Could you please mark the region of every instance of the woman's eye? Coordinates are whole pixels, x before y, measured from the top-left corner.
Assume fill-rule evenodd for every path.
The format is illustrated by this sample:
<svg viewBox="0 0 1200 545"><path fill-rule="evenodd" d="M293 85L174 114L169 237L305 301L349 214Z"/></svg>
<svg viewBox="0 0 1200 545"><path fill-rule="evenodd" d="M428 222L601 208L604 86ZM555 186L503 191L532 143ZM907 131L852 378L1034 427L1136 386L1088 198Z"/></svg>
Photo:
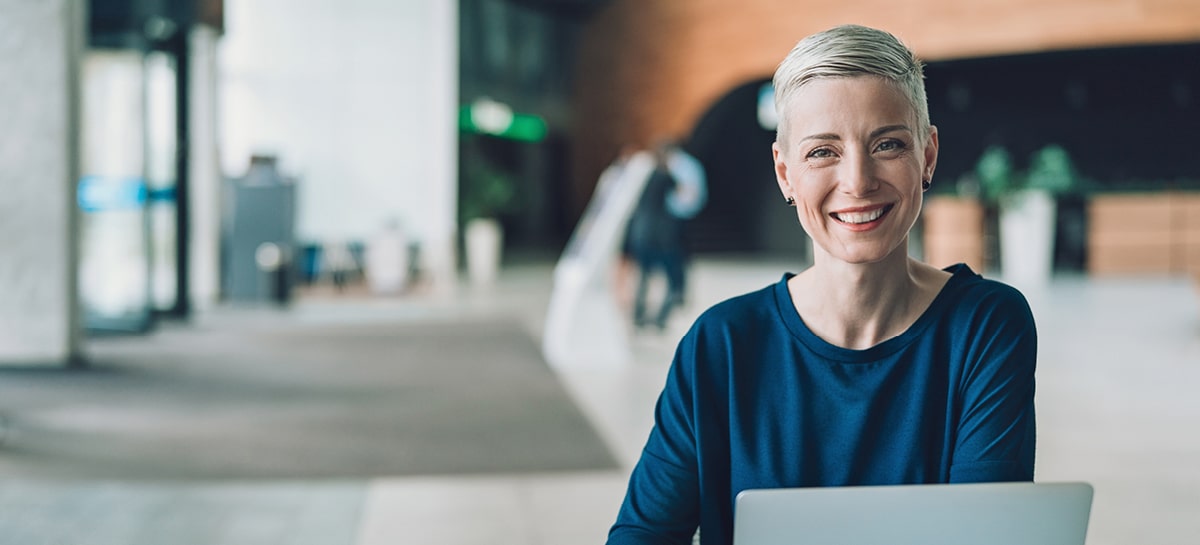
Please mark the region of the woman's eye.
<svg viewBox="0 0 1200 545"><path fill-rule="evenodd" d="M904 149L906 147L904 142L897 140L885 140L878 145L876 149L878 151L896 151Z"/></svg>
<svg viewBox="0 0 1200 545"><path fill-rule="evenodd" d="M808 158L814 158L819 159L832 157L833 155L832 151L826 148L818 148L809 152L807 155Z"/></svg>

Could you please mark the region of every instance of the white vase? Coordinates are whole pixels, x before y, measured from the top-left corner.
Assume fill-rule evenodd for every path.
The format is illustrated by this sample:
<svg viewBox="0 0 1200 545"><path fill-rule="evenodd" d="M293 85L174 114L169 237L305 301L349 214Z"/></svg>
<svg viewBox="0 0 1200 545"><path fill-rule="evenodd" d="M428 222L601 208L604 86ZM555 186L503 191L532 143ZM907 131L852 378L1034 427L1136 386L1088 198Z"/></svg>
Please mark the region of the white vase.
<svg viewBox="0 0 1200 545"><path fill-rule="evenodd" d="M477 218L468 221L465 227L464 238L468 275L471 284L477 286L488 286L495 283L500 265L503 236L502 227L497 220L489 218Z"/></svg>
<svg viewBox="0 0 1200 545"><path fill-rule="evenodd" d="M1012 199L1002 205L1000 211L1000 244L1002 277L1010 283L1032 287L1047 284L1052 277L1056 211L1054 197L1046 190L1024 190L1013 195Z"/></svg>
<svg viewBox="0 0 1200 545"><path fill-rule="evenodd" d="M369 288L372 293L380 295L392 295L401 293L407 285L409 268L408 243L403 232L395 228L389 228L376 233L368 239L364 254L364 267Z"/></svg>

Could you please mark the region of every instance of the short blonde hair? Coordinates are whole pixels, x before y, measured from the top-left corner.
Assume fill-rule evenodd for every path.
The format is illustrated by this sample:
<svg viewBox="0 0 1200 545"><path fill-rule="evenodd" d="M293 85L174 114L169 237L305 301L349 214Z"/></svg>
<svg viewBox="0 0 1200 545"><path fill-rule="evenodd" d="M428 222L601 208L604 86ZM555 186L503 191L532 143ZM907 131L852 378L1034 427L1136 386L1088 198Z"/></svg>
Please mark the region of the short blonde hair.
<svg viewBox="0 0 1200 545"><path fill-rule="evenodd" d="M881 30L858 25L842 25L804 38L792 49L779 66L773 78L775 106L778 116L777 141L786 134L788 119L785 112L789 100L801 87L815 79L866 76L880 77L898 86L910 102L917 116L918 127L913 128L923 142L929 135L930 123L922 63L911 50L892 34Z"/></svg>

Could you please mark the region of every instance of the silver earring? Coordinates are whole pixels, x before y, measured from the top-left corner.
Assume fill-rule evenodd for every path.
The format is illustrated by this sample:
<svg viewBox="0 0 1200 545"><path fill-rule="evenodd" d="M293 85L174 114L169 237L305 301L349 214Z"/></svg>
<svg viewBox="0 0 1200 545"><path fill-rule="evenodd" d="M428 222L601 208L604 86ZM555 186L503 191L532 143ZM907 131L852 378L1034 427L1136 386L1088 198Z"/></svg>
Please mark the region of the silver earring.
<svg viewBox="0 0 1200 545"><path fill-rule="evenodd" d="M790 206L795 206L796 200L792 197L790 196L786 198L786 204Z"/></svg>

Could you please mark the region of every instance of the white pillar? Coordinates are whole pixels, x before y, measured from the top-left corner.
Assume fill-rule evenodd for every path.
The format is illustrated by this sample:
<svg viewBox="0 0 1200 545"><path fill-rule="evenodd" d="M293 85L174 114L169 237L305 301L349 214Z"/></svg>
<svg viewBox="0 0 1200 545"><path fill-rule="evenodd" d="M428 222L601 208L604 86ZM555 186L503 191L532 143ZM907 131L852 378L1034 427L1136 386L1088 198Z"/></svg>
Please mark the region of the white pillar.
<svg viewBox="0 0 1200 545"><path fill-rule="evenodd" d="M190 70L189 83L189 159L190 238L189 243L189 297L194 309L202 311L216 302L219 294L220 204L221 175L217 143L217 63L216 46L219 36L216 30L206 26L200 25L193 28L189 37Z"/></svg>
<svg viewBox="0 0 1200 545"><path fill-rule="evenodd" d="M429 203L436 214L429 224L423 252L426 257L425 264L437 291L452 291L457 281L457 250L458 228L457 224L458 98L458 1L432 2L432 35L434 42L431 52L434 58L430 89L430 106L438 114L434 117L439 121L429 128L432 139L436 144L432 176L435 185L434 202Z"/></svg>
<svg viewBox="0 0 1200 545"><path fill-rule="evenodd" d="M81 357L81 330L76 278L78 255L76 185L79 174L79 69L84 37L85 4L83 0L0 0L0 82L0 141L5 142L0 148L0 365L64 365Z"/></svg>

